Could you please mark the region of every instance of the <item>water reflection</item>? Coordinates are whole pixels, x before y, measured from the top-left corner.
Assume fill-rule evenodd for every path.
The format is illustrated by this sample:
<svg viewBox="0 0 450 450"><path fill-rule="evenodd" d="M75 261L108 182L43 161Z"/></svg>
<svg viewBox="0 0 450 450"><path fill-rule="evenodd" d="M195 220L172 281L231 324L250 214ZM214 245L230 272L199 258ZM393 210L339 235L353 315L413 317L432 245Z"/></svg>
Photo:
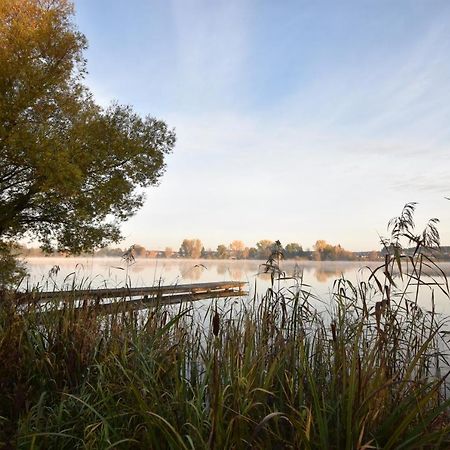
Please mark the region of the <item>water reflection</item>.
<svg viewBox="0 0 450 450"><path fill-rule="evenodd" d="M271 274L266 272L261 272L257 274L257 278L258 280L262 280L266 282L271 282L272 278Z"/></svg>
<svg viewBox="0 0 450 450"><path fill-rule="evenodd" d="M227 265L223 264L216 264L216 272L218 275L222 275L226 274L228 269Z"/></svg>
<svg viewBox="0 0 450 450"><path fill-rule="evenodd" d="M321 267L320 268L316 268L315 273L314 275L317 281L321 283L324 283L331 278L335 279L340 277L343 273L342 272L335 269L325 269Z"/></svg>
<svg viewBox="0 0 450 450"><path fill-rule="evenodd" d="M184 279L190 281L198 281L202 278L203 272L203 271L208 269L205 266L196 264L195 266L189 268L183 272L181 274L182 279Z"/></svg>
<svg viewBox="0 0 450 450"><path fill-rule="evenodd" d="M120 258L29 258L28 263L31 275L27 281L29 286L38 284L45 289L68 288L73 284L77 287L82 283L94 287L149 286L158 284L169 285L174 284L233 280L238 281L248 281L251 293L263 293L271 285L271 276L267 273L261 273L262 269L260 265L265 261L256 261L228 260L224 261L212 260L164 259L137 259L133 265L124 264ZM334 281L343 275L353 283L369 278L369 271L362 269L368 262L343 262L283 261L281 268L285 273L287 278L292 277L308 285L315 294L324 297L328 296ZM450 300L438 297L440 293L436 292L437 302L441 302L442 306L450 312ZM439 264L445 274L450 275L450 263ZM60 269L49 278L49 270L57 264ZM294 280L288 279L283 284L287 286L296 284ZM373 269L379 263L371 263ZM424 299L429 296L424 294Z"/></svg>

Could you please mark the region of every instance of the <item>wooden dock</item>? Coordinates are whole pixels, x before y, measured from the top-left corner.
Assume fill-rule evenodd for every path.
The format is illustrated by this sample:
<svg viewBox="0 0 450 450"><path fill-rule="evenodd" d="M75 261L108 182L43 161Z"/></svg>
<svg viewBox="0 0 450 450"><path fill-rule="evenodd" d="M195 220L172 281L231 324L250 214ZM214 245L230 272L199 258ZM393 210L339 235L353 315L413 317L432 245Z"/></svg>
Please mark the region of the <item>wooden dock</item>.
<svg viewBox="0 0 450 450"><path fill-rule="evenodd" d="M17 301L21 304L43 306L51 302L59 302L63 305L68 303L75 304L75 308L94 308L107 313L122 310L130 310L143 309L153 306L174 304L184 302L190 302L205 299L212 299L243 296L247 295L249 291L245 290L246 282L236 281L225 281L223 282L213 282L164 286L111 288L101 289L46 291L38 291L19 293L15 295Z"/></svg>

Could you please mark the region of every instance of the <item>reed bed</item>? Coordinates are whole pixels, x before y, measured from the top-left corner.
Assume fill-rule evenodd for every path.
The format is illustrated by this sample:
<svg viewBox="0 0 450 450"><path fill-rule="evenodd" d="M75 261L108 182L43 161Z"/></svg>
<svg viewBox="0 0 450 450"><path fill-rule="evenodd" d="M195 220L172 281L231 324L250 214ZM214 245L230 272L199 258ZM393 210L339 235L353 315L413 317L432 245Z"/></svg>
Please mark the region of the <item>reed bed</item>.
<svg viewBox="0 0 450 450"><path fill-rule="evenodd" d="M320 314L311 304L311 299L302 288L271 290L261 299L212 303L205 323L196 319L191 306L184 304L178 308L156 307L147 312L98 316L93 309L56 308L44 315L34 311L32 306L25 312L5 303L1 313L0 344L0 440L4 448L171 448L190 449L213 448L321 448L325 449L382 448L447 448L450 444L446 388L445 329L432 313L427 313L404 298L380 309L379 302L367 300L377 294L365 284L356 287L341 279L337 284L330 311Z"/></svg>
<svg viewBox="0 0 450 450"><path fill-rule="evenodd" d="M424 280L421 274L425 266L439 273L431 258L421 250L422 242L414 256L402 256L399 245L391 247L384 264L369 273L367 279L356 284L342 278L336 281L327 307L320 308L301 281L293 280L292 287L276 287L285 276L279 268L281 256L277 254L263 269L272 273L273 285L262 298L211 302L203 320L196 314L195 305L156 306L145 311L101 315L93 308L77 309L61 295L61 301L47 307L44 315L32 304L20 307L5 293L0 309L0 448L41 449L317 449L450 449L450 422L447 377L448 365L447 324L435 311L433 305L434 288L449 292L445 277ZM418 298L430 294L430 310L419 307Z"/></svg>

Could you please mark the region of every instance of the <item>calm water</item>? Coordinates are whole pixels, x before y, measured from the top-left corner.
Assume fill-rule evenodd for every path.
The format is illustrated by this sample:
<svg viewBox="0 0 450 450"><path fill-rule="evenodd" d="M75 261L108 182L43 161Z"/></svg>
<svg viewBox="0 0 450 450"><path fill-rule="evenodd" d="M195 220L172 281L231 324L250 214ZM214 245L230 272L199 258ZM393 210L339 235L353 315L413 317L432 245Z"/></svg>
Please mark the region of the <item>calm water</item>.
<svg viewBox="0 0 450 450"><path fill-rule="evenodd" d="M249 293L263 293L270 285L270 274L260 274L262 261L212 260L150 259L137 259L134 264L127 265L121 258L64 258L45 257L41 258L30 258L27 262L30 273L28 284L34 286L38 285L44 289L62 288L68 289L74 282L77 287L121 287L126 285L137 286L149 286L157 284L169 285L187 283L234 280L249 282ZM295 275L297 279L302 279L304 287L327 302L335 280L343 276L355 283L367 280L370 274L368 265L373 269L381 263L339 262L283 261L281 265L282 270L289 276ZM423 307L430 310L432 294L434 295L437 311L450 316L450 300L438 289L422 288L420 302ZM443 263L439 265L450 278L450 263ZM295 285L294 279L283 282L284 286Z"/></svg>

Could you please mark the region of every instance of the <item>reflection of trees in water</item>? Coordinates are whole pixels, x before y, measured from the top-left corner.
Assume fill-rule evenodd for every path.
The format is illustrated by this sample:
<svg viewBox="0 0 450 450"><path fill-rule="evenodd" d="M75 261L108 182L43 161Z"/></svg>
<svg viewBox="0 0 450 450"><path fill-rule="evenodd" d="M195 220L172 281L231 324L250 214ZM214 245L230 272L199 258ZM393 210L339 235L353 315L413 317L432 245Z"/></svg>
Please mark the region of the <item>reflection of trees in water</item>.
<svg viewBox="0 0 450 450"><path fill-rule="evenodd" d="M238 281L242 280L245 276L247 272L245 269L244 265L235 265L221 264L217 264L216 267L216 273L221 276L228 275L231 281L232 280Z"/></svg>
<svg viewBox="0 0 450 450"><path fill-rule="evenodd" d="M271 274L267 272L262 272L258 273L257 277L262 280L267 281L271 281Z"/></svg>
<svg viewBox="0 0 450 450"><path fill-rule="evenodd" d="M299 279L303 277L307 279L315 278L317 282L324 283L332 279L339 278L344 272L357 270L360 266L350 265L345 265L337 263L329 263L331 264L324 263L300 264L296 263L295 265L288 265L284 268L281 269L286 271L286 276Z"/></svg>
<svg viewBox="0 0 450 450"><path fill-rule="evenodd" d="M181 273L183 279L191 281L196 281L200 280L201 277L202 279L203 271L208 269L203 265L199 264L197 264L186 270Z"/></svg>
<svg viewBox="0 0 450 450"><path fill-rule="evenodd" d="M129 266L129 271L134 274L140 273L148 269L145 266L145 265L137 263L135 263L130 265ZM126 269L126 265L122 265L122 268L123 266L125 271Z"/></svg>
<svg viewBox="0 0 450 450"><path fill-rule="evenodd" d="M330 279L331 278L338 278L342 275L344 271L331 268L329 268L317 267L314 273L314 275L317 281L323 283Z"/></svg>
<svg viewBox="0 0 450 450"><path fill-rule="evenodd" d="M242 268L234 267L233 268L229 270L229 275L230 273L231 280L235 280L239 281L243 279L245 271L244 273L244 270Z"/></svg>
<svg viewBox="0 0 450 450"><path fill-rule="evenodd" d="M224 264L217 264L216 267L216 271L218 275L223 275L227 272L228 268L228 266Z"/></svg>
<svg viewBox="0 0 450 450"><path fill-rule="evenodd" d="M239 281L248 279L253 280L255 275L261 271L260 265L263 261L247 260L230 260L226 261L208 260L173 259L146 260L140 259L128 269L132 275L141 273L145 284L151 283L155 277L162 276L172 283L180 282L184 279L188 282L200 282L204 280L216 281L224 278ZM339 277L344 273L352 273L363 267L368 266L374 268L380 265L379 263L319 262L304 262L282 261L281 270L285 272L288 277L300 278L303 272L305 282L313 279L322 284ZM118 267L125 268L121 261L117 261L117 265L106 264L107 276L120 279L124 270L119 270ZM446 275L450 275L450 263L445 263L438 264ZM270 274L262 274L257 277L262 281L270 281ZM58 261L62 268L66 260ZM428 275L432 271L428 270L424 273ZM208 270L201 266L206 266Z"/></svg>

